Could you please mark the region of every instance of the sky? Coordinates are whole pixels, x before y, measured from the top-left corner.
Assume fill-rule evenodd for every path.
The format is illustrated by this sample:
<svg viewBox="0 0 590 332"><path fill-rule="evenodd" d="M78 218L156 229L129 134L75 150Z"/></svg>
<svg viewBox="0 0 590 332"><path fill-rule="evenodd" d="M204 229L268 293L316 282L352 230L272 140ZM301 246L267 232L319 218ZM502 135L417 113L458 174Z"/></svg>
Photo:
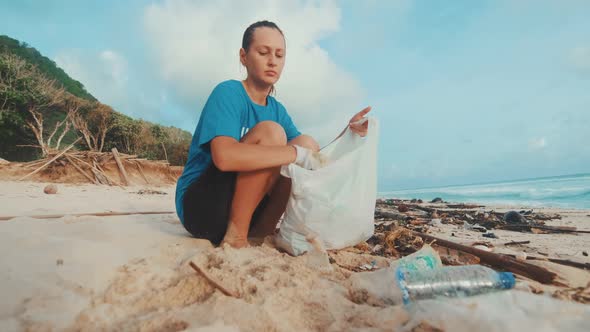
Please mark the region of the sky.
<svg viewBox="0 0 590 332"><path fill-rule="evenodd" d="M283 103L300 130L315 137L322 146L332 140L346 125L350 117L369 104L374 108L370 113L380 124L378 174L380 191L497 181L590 172L590 1L506 0L451 1L419 0L314 1L230 0L211 1L171 0L154 1L0 0L0 33L27 43L55 62L99 100L128 115L194 132L202 108L214 85L228 79L245 79L246 71L240 66L238 55L243 32L248 25L262 19L273 21L284 31L287 43L286 66L277 87L277 99Z"/></svg>

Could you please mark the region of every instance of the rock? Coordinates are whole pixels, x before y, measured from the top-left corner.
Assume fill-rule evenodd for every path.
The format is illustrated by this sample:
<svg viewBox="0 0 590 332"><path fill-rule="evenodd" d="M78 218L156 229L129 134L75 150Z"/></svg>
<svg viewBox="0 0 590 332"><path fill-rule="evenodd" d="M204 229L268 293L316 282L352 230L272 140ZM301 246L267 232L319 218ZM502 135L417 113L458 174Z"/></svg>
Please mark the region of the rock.
<svg viewBox="0 0 590 332"><path fill-rule="evenodd" d="M56 265L63 265L64 261L63 263L63 259L60 258L56 260Z"/></svg>
<svg viewBox="0 0 590 332"><path fill-rule="evenodd" d="M423 203L423 200L422 199L418 199L417 203L418 202L419 203Z"/></svg>
<svg viewBox="0 0 590 332"><path fill-rule="evenodd" d="M412 198L410 202L413 203L417 203L418 201L418 200L414 198L413 200Z"/></svg>
<svg viewBox="0 0 590 332"><path fill-rule="evenodd" d="M442 198L438 197L434 198L432 201L431 199L431 203L441 203L443 202Z"/></svg>
<svg viewBox="0 0 590 332"><path fill-rule="evenodd" d="M402 213L409 211L409 207L408 206L404 204L400 204L398 207L398 211Z"/></svg>
<svg viewBox="0 0 590 332"><path fill-rule="evenodd" d="M515 224L522 223L528 223L528 221L519 213L515 211L510 211L503 215L503 221L507 223Z"/></svg>
<svg viewBox="0 0 590 332"><path fill-rule="evenodd" d="M54 184L49 184L51 185L47 185L44 189L44 193L47 194L56 194L58 191L58 189L56 185Z"/></svg>
<svg viewBox="0 0 590 332"><path fill-rule="evenodd" d="M588 252L584 251L582 252L583 256L588 256Z"/></svg>

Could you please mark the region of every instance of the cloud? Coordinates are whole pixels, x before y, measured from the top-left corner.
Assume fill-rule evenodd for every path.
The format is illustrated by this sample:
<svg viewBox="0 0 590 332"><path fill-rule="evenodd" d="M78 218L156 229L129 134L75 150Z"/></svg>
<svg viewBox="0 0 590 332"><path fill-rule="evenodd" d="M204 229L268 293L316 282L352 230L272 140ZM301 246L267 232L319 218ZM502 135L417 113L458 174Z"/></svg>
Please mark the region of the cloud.
<svg viewBox="0 0 590 332"><path fill-rule="evenodd" d="M533 150L539 150L544 148L548 145L547 144L545 137L540 137L542 138L534 138L529 141L529 148Z"/></svg>
<svg viewBox="0 0 590 332"><path fill-rule="evenodd" d="M258 20L267 19L275 22L284 31L287 42L287 52L286 65L281 79L277 85L277 97L287 108L300 130L315 136L322 143L327 143L344 127L351 116L363 107L360 103L364 93L358 81L349 73L337 65L326 51L319 46L319 41L338 31L340 27L341 13L334 1L251 1L231 0L213 3L202 1L170 0L147 6L144 13L144 24L147 41L154 53L154 58L161 76L175 93L168 98L178 98L178 104L192 105L187 111L187 118L196 120L195 113L200 110L212 88L224 79L245 79L245 70L241 68L238 55L243 32L248 25Z"/></svg>
<svg viewBox="0 0 590 332"><path fill-rule="evenodd" d="M55 57L55 62L71 77L82 82L88 91L100 100L106 103L115 99L125 92L120 90L126 88L128 79L127 72L127 62L123 56L112 50L104 50L98 53L94 53L73 49L59 51Z"/></svg>
<svg viewBox="0 0 590 332"><path fill-rule="evenodd" d="M157 120L162 101L160 96L152 96L132 87L129 78L129 68L127 59L118 52L108 49L96 52L74 49L63 49L58 52L54 59L57 64L71 77L79 81L85 86L86 90L94 96L101 102L109 105L118 111L134 117L141 117L148 120Z"/></svg>

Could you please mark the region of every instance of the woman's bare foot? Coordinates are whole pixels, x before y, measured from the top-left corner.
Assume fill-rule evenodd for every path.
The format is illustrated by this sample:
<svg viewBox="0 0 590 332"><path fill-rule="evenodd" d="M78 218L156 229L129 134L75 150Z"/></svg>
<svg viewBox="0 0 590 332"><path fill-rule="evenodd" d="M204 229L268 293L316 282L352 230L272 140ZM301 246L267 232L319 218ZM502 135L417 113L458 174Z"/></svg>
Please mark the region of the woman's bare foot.
<svg viewBox="0 0 590 332"><path fill-rule="evenodd" d="M243 232L238 231L234 225L230 222L227 230L221 245L226 244L230 245L232 247L237 248L241 248L248 247L249 245L247 237L247 230L245 234L242 234Z"/></svg>
<svg viewBox="0 0 590 332"><path fill-rule="evenodd" d="M234 248L245 248L250 246L248 242L247 238L228 238L227 235L226 235L220 245L221 247L225 244L227 244Z"/></svg>

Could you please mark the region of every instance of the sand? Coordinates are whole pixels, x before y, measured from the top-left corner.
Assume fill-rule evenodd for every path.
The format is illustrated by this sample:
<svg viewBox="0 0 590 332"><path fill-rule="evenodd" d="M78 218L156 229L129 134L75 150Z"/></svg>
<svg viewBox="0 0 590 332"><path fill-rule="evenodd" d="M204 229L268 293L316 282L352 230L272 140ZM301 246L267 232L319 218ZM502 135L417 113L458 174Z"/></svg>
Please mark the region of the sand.
<svg viewBox="0 0 590 332"><path fill-rule="evenodd" d="M590 306L561 301L520 291L513 291L481 299L469 299L452 306L441 306L441 301L411 309L398 305L376 306L351 298L350 271L329 263L325 255L317 254L292 257L275 249L269 237L262 245L240 250L227 247L215 248L207 241L190 238L174 214L116 216L112 217L68 216L55 219L34 219L26 216L45 214L63 214L116 211L174 211L174 186L151 188L168 193L164 195L141 195L136 192L146 187L115 187L88 185L58 185L58 194L43 194L44 183L1 181L0 186L0 216L22 216L8 221L0 221L0 291L0 330L133 331L272 331L411 330L425 326L425 322L451 330L466 330L470 326L477 326L482 330L511 330L493 321L502 319L511 304L521 315L514 322L541 324L550 317L555 331L565 327L576 329L578 322L590 319ZM544 250L553 255L580 258L590 236L567 235L567 241L554 239L555 235L529 235L512 232L498 232L501 242L524 237L537 243L530 250ZM338 264L359 266L376 260L379 267L387 266L387 259L341 251L337 254ZM239 298L224 295L187 265L191 260L225 287L237 294ZM450 232L463 232L445 224L438 234L450 237ZM491 312L486 319L482 310L489 310L489 303L494 303L505 311ZM560 317L551 317L546 313L557 305L561 307ZM585 219L564 221L583 228ZM528 305L548 309L534 313L526 310ZM460 238L467 241L477 233ZM456 317L448 321L439 317ZM444 308L455 308L447 313Z"/></svg>

